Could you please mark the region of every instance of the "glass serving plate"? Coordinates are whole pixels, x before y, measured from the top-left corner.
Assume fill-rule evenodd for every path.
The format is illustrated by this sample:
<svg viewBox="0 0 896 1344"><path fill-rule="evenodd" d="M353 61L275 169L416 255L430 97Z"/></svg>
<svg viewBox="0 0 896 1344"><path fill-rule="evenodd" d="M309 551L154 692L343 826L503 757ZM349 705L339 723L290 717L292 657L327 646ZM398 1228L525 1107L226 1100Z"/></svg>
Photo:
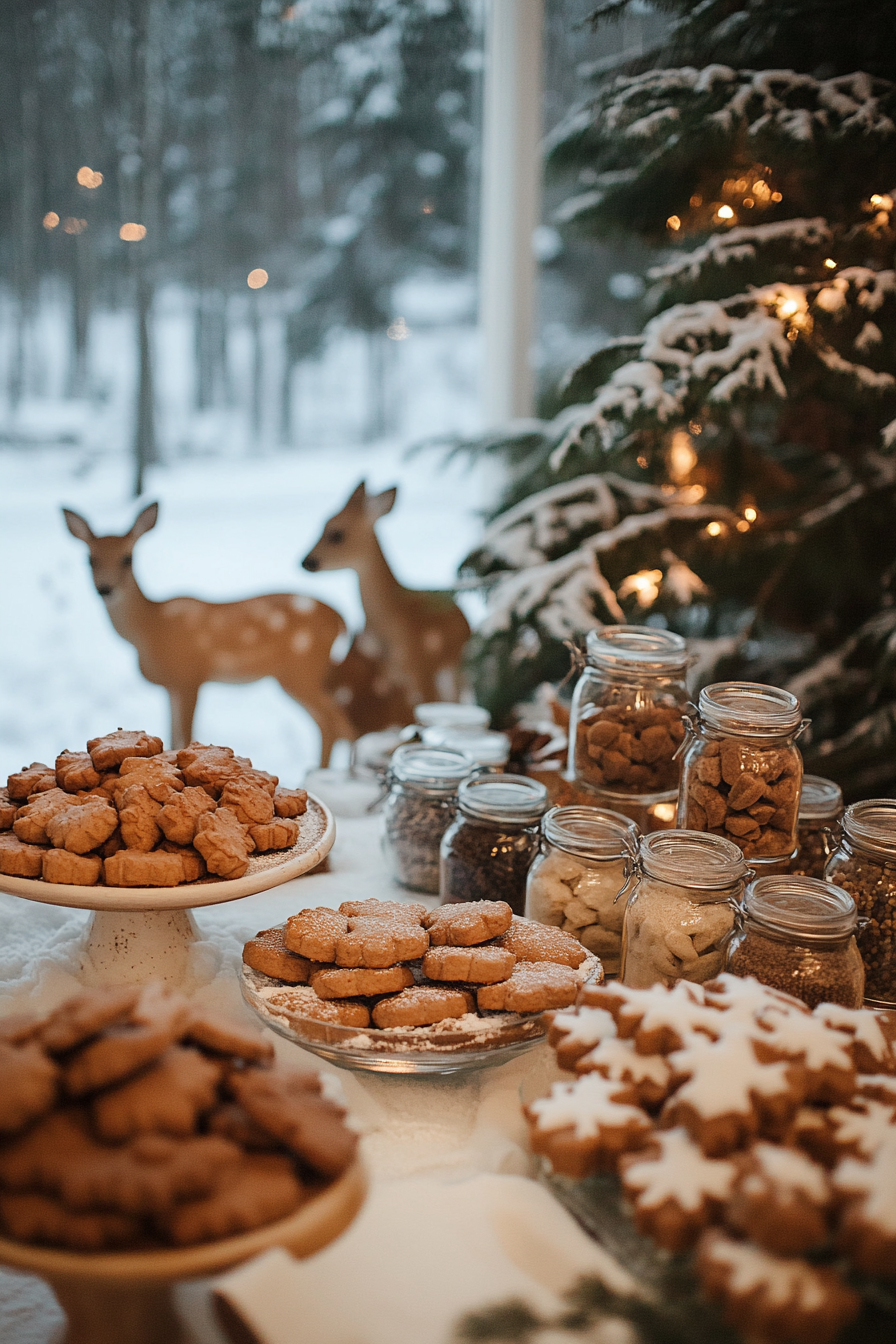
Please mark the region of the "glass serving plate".
<svg viewBox="0 0 896 1344"><path fill-rule="evenodd" d="M379 1029L371 1027L360 1028L324 1022L269 1002L271 992L297 989L242 965L240 981L244 999L265 1025L290 1041L332 1063L351 1069L396 1074L446 1074L498 1065L527 1050L546 1036L544 1014L493 1013L480 1017L471 1014L429 1027ZM592 967L585 963L587 980L598 973L599 962Z"/></svg>

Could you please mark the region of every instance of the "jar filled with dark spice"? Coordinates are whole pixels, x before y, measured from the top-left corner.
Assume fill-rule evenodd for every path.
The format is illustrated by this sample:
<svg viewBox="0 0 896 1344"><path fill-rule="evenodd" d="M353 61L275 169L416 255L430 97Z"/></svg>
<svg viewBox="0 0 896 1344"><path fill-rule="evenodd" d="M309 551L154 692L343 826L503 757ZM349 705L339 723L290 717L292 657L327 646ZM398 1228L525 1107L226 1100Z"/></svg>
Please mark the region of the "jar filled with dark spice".
<svg viewBox="0 0 896 1344"><path fill-rule="evenodd" d="M821 1002L834 1003L852 1009L862 1007L866 977L855 937L858 917L854 902L846 891L825 881L794 875L771 875L755 879L747 888L737 930L729 946L726 970L740 976L753 976L762 983L795 996L812 1008Z"/></svg>
<svg viewBox="0 0 896 1344"><path fill-rule="evenodd" d="M383 849L390 872L397 882L412 890L430 894L439 892L439 860L441 839L456 816L458 785L473 770L473 762L460 751L410 744L399 748L393 754L387 777L389 788L384 807Z"/></svg>
<svg viewBox="0 0 896 1344"><path fill-rule="evenodd" d="M837 848L840 831L839 823L843 813L843 798L839 786L831 780L816 775L804 774L798 816L798 839L799 851L791 869L792 874L824 879L825 866Z"/></svg>
<svg viewBox="0 0 896 1344"><path fill-rule="evenodd" d="M544 785L527 777L507 775L482 775L465 780L458 791L458 815L444 836L441 844L440 893L442 903L488 900L505 900L517 915L523 916L528 871L539 850L540 820L548 805L548 794Z"/></svg>
<svg viewBox="0 0 896 1344"><path fill-rule="evenodd" d="M826 880L844 888L856 903L858 914L865 921L856 937L865 968L865 990L869 1005L896 1007L896 799L870 799L847 806L842 820L840 844L826 866Z"/></svg>

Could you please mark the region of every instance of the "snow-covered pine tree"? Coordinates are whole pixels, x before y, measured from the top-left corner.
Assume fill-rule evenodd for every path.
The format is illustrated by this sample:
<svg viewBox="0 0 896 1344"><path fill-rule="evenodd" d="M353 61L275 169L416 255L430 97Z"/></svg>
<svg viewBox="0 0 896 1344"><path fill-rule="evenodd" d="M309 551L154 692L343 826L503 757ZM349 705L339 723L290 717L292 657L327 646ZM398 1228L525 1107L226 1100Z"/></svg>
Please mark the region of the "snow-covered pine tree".
<svg viewBox="0 0 896 1344"><path fill-rule="evenodd" d="M503 510L463 569L488 581L488 614L474 645L472 665L479 696L501 718L543 680L561 678L569 663L562 641L604 621L666 624L694 641L697 684L730 676L790 685L815 721L805 747L810 768L837 778L853 796L896 789L896 213L896 48L893 6L870 0L858 10L838 0L658 0L670 21L659 49L592 74L593 89L549 137L549 168L569 185L557 219L564 226L604 238L630 231L664 249L648 278L649 319L639 335L611 341L565 377L560 414L495 433L478 447L503 453L513 466ZM594 21L618 18L629 0L608 0Z"/></svg>

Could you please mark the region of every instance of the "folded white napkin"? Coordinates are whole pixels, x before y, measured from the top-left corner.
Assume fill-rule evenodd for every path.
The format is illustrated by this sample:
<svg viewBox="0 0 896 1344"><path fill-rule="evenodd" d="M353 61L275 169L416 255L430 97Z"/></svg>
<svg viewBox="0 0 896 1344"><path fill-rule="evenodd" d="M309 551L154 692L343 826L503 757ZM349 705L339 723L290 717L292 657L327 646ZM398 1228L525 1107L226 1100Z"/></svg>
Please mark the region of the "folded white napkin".
<svg viewBox="0 0 896 1344"><path fill-rule="evenodd" d="M262 1344L450 1344L459 1318L467 1312L517 1297L539 1312L556 1312L561 1293L583 1274L596 1275L618 1291L634 1291L634 1281L622 1267L588 1237L544 1188L520 1176L484 1174L453 1182L420 1176L376 1185L358 1219L340 1239L311 1259L298 1263L283 1250L273 1250L213 1282L210 1287L229 1306L231 1314ZM195 1314L183 1298L184 1315Z"/></svg>

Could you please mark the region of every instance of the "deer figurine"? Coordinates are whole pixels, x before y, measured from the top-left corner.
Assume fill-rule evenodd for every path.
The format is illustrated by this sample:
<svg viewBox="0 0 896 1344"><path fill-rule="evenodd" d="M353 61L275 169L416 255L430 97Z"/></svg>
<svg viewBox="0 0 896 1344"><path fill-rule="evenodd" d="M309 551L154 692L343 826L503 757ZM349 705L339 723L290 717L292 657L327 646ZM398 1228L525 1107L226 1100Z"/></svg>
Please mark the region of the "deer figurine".
<svg viewBox="0 0 896 1344"><path fill-rule="evenodd" d="M391 571L375 533L375 523L394 508L398 487L370 496L362 480L342 509L326 522L321 537L301 563L308 572L349 568L356 570L367 626L355 639L343 663L333 667L328 684L358 733L412 722L414 706L422 702L458 699L461 685L460 666L464 647L471 631L451 592L409 589L400 584Z"/></svg>
<svg viewBox="0 0 896 1344"><path fill-rule="evenodd" d="M327 765L335 740L357 736L331 692L325 689L333 642L346 628L340 615L327 605L301 594L269 594L234 602L214 603L183 596L156 603L143 595L133 572L132 555L136 541L157 524L158 504L153 502L141 512L127 534L96 537L84 517L69 509L62 509L69 531L88 546L93 579L116 631L137 650L141 673L151 683L165 687L170 698L172 747L185 747L192 739L192 724L199 691L204 682L247 683L272 675L287 693L307 710L321 731L321 761Z"/></svg>

